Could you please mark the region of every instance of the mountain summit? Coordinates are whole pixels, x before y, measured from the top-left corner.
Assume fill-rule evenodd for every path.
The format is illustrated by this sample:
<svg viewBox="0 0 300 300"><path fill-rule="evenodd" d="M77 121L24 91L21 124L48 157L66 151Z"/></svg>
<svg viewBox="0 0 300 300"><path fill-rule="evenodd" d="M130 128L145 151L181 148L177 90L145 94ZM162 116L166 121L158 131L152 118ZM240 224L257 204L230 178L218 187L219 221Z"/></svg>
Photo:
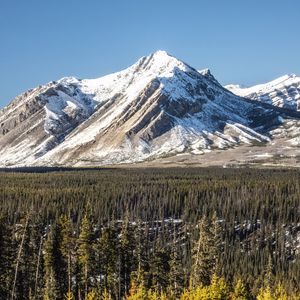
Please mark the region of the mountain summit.
<svg viewBox="0 0 300 300"><path fill-rule="evenodd" d="M232 149L245 144L267 145L273 140L272 129L280 127L286 118L298 119L297 112L276 107L271 103L263 103L255 99L247 99L234 94L220 85L209 70L199 71L163 51L159 51L144 57L125 70L95 79L77 79L71 76L28 91L14 99L7 107L0 111L0 165L5 166L36 165L96 165L137 162L147 160L153 160L163 157L173 157L181 153L196 155L219 150Z"/></svg>

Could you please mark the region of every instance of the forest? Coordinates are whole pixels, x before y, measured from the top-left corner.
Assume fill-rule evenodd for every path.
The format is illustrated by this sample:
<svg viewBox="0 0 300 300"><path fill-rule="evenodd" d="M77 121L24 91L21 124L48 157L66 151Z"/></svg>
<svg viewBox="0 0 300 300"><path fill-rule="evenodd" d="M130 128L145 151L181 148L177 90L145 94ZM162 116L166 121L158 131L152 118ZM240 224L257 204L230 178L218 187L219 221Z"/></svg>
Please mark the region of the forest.
<svg viewBox="0 0 300 300"><path fill-rule="evenodd" d="M232 299L300 299L300 171L291 169L233 169L227 168L87 169L25 169L0 170L0 299L19 300L58 300L62 299L85 300L123 299L128 300L143 299L147 300Z"/></svg>

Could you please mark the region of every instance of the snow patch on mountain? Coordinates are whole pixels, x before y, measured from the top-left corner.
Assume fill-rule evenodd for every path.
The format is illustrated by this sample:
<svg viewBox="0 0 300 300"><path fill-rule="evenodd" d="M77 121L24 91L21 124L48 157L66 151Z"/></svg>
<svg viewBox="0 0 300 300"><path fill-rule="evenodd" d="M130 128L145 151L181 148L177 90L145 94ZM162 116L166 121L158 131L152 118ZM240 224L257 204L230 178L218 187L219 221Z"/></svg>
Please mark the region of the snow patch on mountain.
<svg viewBox="0 0 300 300"><path fill-rule="evenodd" d="M0 165L97 165L136 162L185 153L198 154L238 147L242 144L256 144L263 145L271 142L272 137L288 138L292 146L298 144L298 121L290 125L287 118L271 107L266 108L255 101L252 102L232 93L220 85L208 69L198 71L164 51L159 51L142 58L125 70L95 79L78 79L74 77L66 77L29 91L16 98L13 102L0 112L0 157ZM268 92L272 96L271 87L280 87L283 94L282 98L286 98L283 88L297 100L297 80L293 77L274 81L271 85L259 85L259 91ZM256 91L257 87L251 91L252 99L263 101L263 95ZM246 90L240 87L226 86L230 90Z"/></svg>
<svg viewBox="0 0 300 300"><path fill-rule="evenodd" d="M228 85L224 87L229 90L235 94L239 96L248 98L266 103L280 107L300 111L300 77L294 74L289 75L285 75L278 78L265 84L261 84L246 88L238 85Z"/></svg>

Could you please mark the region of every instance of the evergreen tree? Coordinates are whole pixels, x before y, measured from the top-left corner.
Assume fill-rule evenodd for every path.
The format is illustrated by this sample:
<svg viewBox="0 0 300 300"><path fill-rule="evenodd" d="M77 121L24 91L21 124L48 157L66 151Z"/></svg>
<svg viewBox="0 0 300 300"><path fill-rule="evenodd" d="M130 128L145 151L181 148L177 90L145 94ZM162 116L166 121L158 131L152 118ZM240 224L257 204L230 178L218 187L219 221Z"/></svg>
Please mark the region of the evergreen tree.
<svg viewBox="0 0 300 300"><path fill-rule="evenodd" d="M44 300L57 300L62 299L63 295L60 293L59 284L59 276L58 274L60 265L60 261L58 249L59 249L57 230L57 226L53 225L48 234L47 239L44 246L44 263L45 281L44 296Z"/></svg>
<svg viewBox="0 0 300 300"><path fill-rule="evenodd" d="M273 276L274 278L273 271L273 264L271 255L269 255L265 273L264 278L264 286L267 287L272 287L274 283Z"/></svg>
<svg viewBox="0 0 300 300"><path fill-rule="evenodd" d="M35 300L39 299L39 295L42 295L43 285L43 266L42 259L43 252L42 254L44 238L42 231L43 230L39 230L38 232L40 236L35 237L38 239L39 237L39 242L37 242L36 253L36 264L35 269L33 272L35 276L34 277L34 286L31 290L33 295L32 298Z"/></svg>
<svg viewBox="0 0 300 300"><path fill-rule="evenodd" d="M216 212L214 212L211 222L211 228L213 240L213 243L211 249L211 254L213 262L213 273L220 275L221 267L221 263L222 243L223 243L222 228L220 225L220 220L218 220Z"/></svg>
<svg viewBox="0 0 300 300"><path fill-rule="evenodd" d="M28 298L31 292L31 288L34 281L34 277L33 273L35 261L31 258L34 257L33 249L31 241L31 231L29 230L32 225L30 221L30 217L28 213L25 218L21 220L21 223L16 225L15 234L15 241L18 249L17 256L15 262L15 274L13 282L12 293L12 299L24 300Z"/></svg>
<svg viewBox="0 0 300 300"><path fill-rule="evenodd" d="M141 221L140 220L137 222L137 226L135 232L135 238L136 244L134 252L135 252L136 258L136 270L133 271L131 275L132 280L138 285L145 285L145 281L148 274L147 274L149 269L147 251L148 241L147 230L143 230Z"/></svg>
<svg viewBox="0 0 300 300"><path fill-rule="evenodd" d="M159 242L158 244L154 250L154 252L152 258L150 262L150 271L151 285L154 290L157 294L159 294L164 291L166 291L169 285L169 277L170 267L169 262L170 258L170 254L168 250L160 246Z"/></svg>
<svg viewBox="0 0 300 300"><path fill-rule="evenodd" d="M121 286L120 289L121 292L120 295L127 295L130 285L131 273L136 267L136 259L134 251L135 249L135 240L132 228L129 223L129 216L127 211L124 220L120 236L120 276L119 281Z"/></svg>
<svg viewBox="0 0 300 300"><path fill-rule="evenodd" d="M108 227L104 228L100 237L99 242L98 251L97 249L98 255L98 264L97 262L98 267L97 269L98 275L101 279L101 291L105 291L110 295L114 295L114 296L118 295L118 268L117 270L118 246L119 248L117 237L117 233L113 225L109 225Z"/></svg>
<svg viewBox="0 0 300 300"><path fill-rule="evenodd" d="M210 281L215 264L215 260L214 241L214 237L211 231L210 223L205 217L200 220L198 225L199 233L199 237L194 246L192 252L192 263L193 261L192 269L190 277L190 282L192 289L200 285L209 285Z"/></svg>
<svg viewBox="0 0 300 300"><path fill-rule="evenodd" d="M94 261L93 260L93 253L92 251L93 247L92 226L90 221L87 215L85 215L82 220L80 228L80 232L78 240L78 248L77 252L78 256L79 274L79 294L83 291L85 299L86 298L90 288L91 284L90 280L92 275L92 270Z"/></svg>
<svg viewBox="0 0 300 300"><path fill-rule="evenodd" d="M68 293L69 295L72 291L72 285L71 281L74 262L74 256L75 256L73 252L75 246L73 234L72 230L72 226L70 218L65 215L61 216L61 217L59 222L61 234L61 240L60 249L61 253L64 264L60 267L63 268L63 274L67 274L67 278L63 279L64 285L64 286L68 286L64 290L64 294Z"/></svg>
<svg viewBox="0 0 300 300"><path fill-rule="evenodd" d="M5 299L9 299L10 294L11 290L11 284L13 280L13 257L14 253L13 249L12 232L11 226L7 225L4 217L0 217L0 295Z"/></svg>
<svg viewBox="0 0 300 300"><path fill-rule="evenodd" d="M175 223L173 223L173 238L170 257L170 264L169 281L170 285L168 290L171 291L177 297L180 295L184 288L184 277L181 252L180 245L178 245L177 234Z"/></svg>
<svg viewBox="0 0 300 300"><path fill-rule="evenodd" d="M79 236L81 231L82 215L88 202L92 208L96 222L90 219L91 234L90 249L92 260L88 274L88 294L94 289L103 296L105 288L113 299L123 295L135 281L137 288L143 282L148 297L154 299L166 297L171 298L180 278L176 270L183 271L184 287L188 288L188 275L195 288L182 293L193 299L208 299L213 274L225 277L228 285L237 274L251 287L252 300L255 296L296 299L299 294L299 277L300 267L298 263L297 238L300 216L294 207L299 207L300 191L300 172L295 170L219 169L184 169L175 169L119 170L100 170L36 173L0 172L0 192L1 214L6 217L0 221L0 298L13 300L41 300L43 296L49 298L47 291L57 291L57 298L73 297L84 299L84 266L79 263ZM214 215L205 230L208 242L200 244L200 266L206 266L205 280L200 279L199 273L195 272L197 247L198 236L193 234L199 216L212 215L213 210L218 212L218 218ZM127 203L130 203L130 216L133 221L142 220L138 226L129 222L116 222L109 224L108 219L113 214L119 217L125 214ZM182 218L186 234L180 234L180 226L173 227L169 218ZM244 297L243 288L237 284L231 296ZM126 236L134 237L134 248L127 247L127 240ZM127 266L122 265L126 253L133 253ZM37 212L29 218L22 218L28 210ZM72 220L60 216L72 213ZM204 244L209 244L208 251L203 250ZM48 234L48 223L59 224L51 226ZM275 285L282 281L281 288ZM192 282L193 277L197 279L196 283ZM53 258L49 264L49 255Z"/></svg>

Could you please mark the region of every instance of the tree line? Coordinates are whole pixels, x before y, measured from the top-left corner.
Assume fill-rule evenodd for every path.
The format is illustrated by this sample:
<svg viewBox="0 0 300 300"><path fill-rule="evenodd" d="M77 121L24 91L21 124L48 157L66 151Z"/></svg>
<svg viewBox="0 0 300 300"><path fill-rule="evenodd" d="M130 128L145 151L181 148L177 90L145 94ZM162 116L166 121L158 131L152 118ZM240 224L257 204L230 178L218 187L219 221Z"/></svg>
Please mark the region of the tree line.
<svg viewBox="0 0 300 300"><path fill-rule="evenodd" d="M299 295L299 222L299 172L291 170L235 170L213 169L169 169L161 170L98 170L39 173L2 173L0 179L1 218L0 223L0 295L5 299L195 299L298 299Z"/></svg>

